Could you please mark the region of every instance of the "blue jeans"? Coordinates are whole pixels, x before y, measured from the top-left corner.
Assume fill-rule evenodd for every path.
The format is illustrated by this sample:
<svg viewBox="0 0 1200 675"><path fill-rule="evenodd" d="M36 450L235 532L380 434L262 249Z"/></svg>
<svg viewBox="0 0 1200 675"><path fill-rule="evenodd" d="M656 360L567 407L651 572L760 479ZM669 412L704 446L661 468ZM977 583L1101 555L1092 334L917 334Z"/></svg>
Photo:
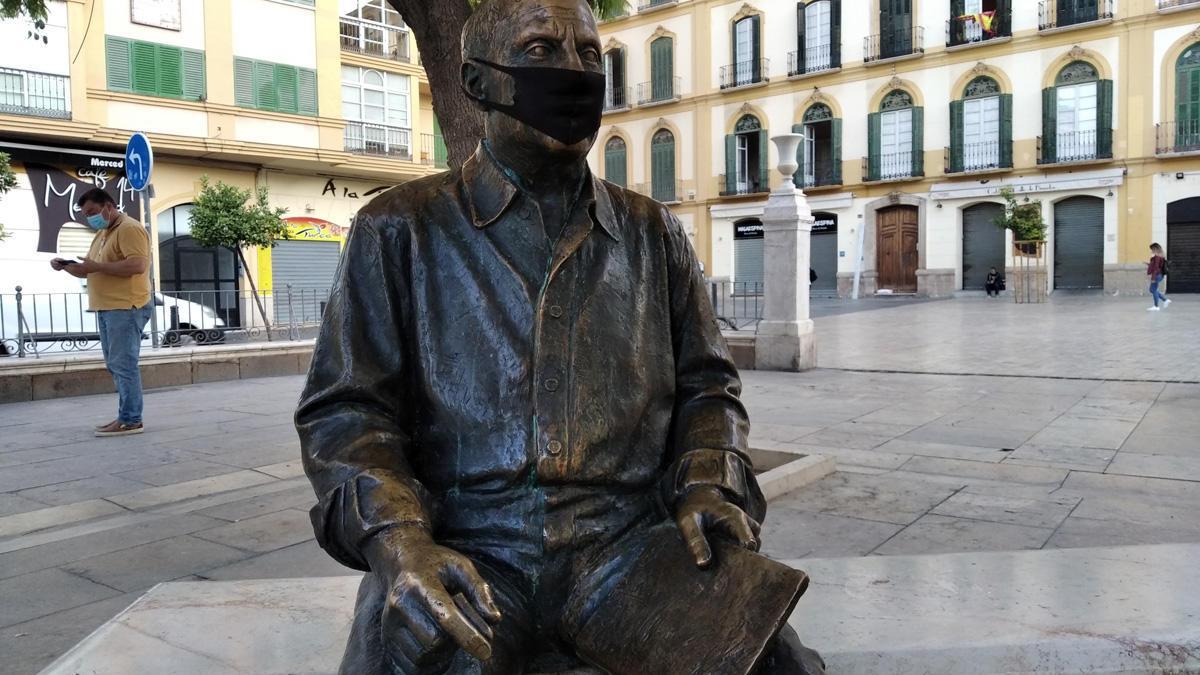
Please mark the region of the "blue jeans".
<svg viewBox="0 0 1200 675"><path fill-rule="evenodd" d="M1158 307L1161 301L1165 303L1166 297L1158 290L1163 277L1160 275L1155 275L1150 286L1150 293L1154 301L1154 306Z"/></svg>
<svg viewBox="0 0 1200 675"><path fill-rule="evenodd" d="M142 383L138 364L143 331L151 316L152 304L145 307L122 310L103 310L97 312L97 324L103 353L107 368L113 378L119 398L118 411L118 422L129 425L142 423L143 401Z"/></svg>

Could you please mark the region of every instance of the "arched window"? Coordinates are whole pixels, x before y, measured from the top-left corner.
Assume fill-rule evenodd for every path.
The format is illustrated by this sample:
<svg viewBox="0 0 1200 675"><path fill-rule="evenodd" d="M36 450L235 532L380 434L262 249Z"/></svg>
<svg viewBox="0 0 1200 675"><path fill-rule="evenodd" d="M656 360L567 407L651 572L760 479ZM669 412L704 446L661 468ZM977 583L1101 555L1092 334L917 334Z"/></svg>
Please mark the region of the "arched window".
<svg viewBox="0 0 1200 675"><path fill-rule="evenodd" d="M1056 74L1055 85L1044 91L1043 112L1043 131L1041 163L1080 161L1111 156L1112 81L1101 80L1097 68L1087 61L1075 60L1064 67Z"/></svg>
<svg viewBox="0 0 1200 675"><path fill-rule="evenodd" d="M1191 46L1182 53L1176 63L1176 126L1174 147L1176 151L1194 150L1200 148L1200 43Z"/></svg>
<svg viewBox="0 0 1200 675"><path fill-rule="evenodd" d="M652 179L651 190L652 197L656 200L664 203L678 201L678 192L676 182L675 149L675 137L669 129L660 129L653 135L651 143L651 175Z"/></svg>
<svg viewBox="0 0 1200 675"><path fill-rule="evenodd" d="M240 326L239 292L240 275L238 271L237 254L231 249L223 247L202 247L191 236L191 219L192 204L185 204L162 211L156 218L159 235L159 268L163 293L194 303L212 308L229 326ZM186 316L180 319L186 323Z"/></svg>
<svg viewBox="0 0 1200 675"><path fill-rule="evenodd" d="M963 88L961 100L952 101L950 105L951 135L949 172L984 170L1011 166L1011 121L1012 117L1011 96L1002 94L1000 86L996 80L987 76L980 76L973 79Z"/></svg>
<svg viewBox="0 0 1200 675"><path fill-rule="evenodd" d="M763 129L759 118L752 114L745 114L735 124L734 133L726 136L726 164L725 189L722 194L750 194L769 191L767 161L768 156L767 139L767 131Z"/></svg>
<svg viewBox="0 0 1200 675"><path fill-rule="evenodd" d="M627 187L627 150L625 141L618 136L614 136L606 142L604 149L604 167L606 180L622 187Z"/></svg>
<svg viewBox="0 0 1200 675"><path fill-rule="evenodd" d="M793 131L804 135L804 142L798 152L798 160L799 168L793 180L798 187L812 187L841 184L841 120L835 118L830 106L817 102L804 112L802 124L794 126Z"/></svg>
<svg viewBox="0 0 1200 675"><path fill-rule="evenodd" d="M868 159L868 180L894 180L923 175L923 109L914 105L912 94L896 88L883 97L878 112L869 114L868 129L870 155Z"/></svg>
<svg viewBox="0 0 1200 675"><path fill-rule="evenodd" d="M640 98L641 102L659 102L672 100L679 95L678 88L675 84L674 67L674 42L672 38L664 36L656 39L651 44L651 79L648 98L643 94Z"/></svg>

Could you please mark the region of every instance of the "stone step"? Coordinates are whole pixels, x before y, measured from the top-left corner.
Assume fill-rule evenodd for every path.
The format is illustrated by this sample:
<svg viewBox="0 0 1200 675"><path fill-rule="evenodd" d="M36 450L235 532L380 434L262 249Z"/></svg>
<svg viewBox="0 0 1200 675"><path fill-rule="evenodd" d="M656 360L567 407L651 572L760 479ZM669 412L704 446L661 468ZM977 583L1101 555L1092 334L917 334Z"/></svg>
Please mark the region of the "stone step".
<svg viewBox="0 0 1200 675"><path fill-rule="evenodd" d="M1200 544L790 561L810 574L813 582L791 620L806 644L819 650L836 675L957 675L1011 673L1151 673L1200 672ZM348 631L358 577L258 581L169 583L159 585L43 671L43 675L72 675L79 672L124 673L335 673Z"/></svg>

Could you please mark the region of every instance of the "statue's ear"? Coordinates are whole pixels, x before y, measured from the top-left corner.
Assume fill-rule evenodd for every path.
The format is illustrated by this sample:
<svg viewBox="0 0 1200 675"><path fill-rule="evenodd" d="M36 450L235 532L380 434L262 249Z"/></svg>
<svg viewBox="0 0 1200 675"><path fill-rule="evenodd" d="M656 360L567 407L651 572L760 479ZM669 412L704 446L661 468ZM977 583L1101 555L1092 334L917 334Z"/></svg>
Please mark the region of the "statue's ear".
<svg viewBox="0 0 1200 675"><path fill-rule="evenodd" d="M467 96L480 108L484 108L482 101L487 100L487 92L486 77L480 65L474 62L465 60L462 64L461 69L462 86Z"/></svg>

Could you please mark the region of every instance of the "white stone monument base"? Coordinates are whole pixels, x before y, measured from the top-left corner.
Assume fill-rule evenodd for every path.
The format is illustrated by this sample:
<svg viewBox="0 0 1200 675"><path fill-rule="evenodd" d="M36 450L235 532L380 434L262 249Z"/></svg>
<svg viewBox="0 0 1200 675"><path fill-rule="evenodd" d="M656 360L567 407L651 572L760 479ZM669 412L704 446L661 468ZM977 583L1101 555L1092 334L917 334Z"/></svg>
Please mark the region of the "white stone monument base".
<svg viewBox="0 0 1200 675"><path fill-rule="evenodd" d="M822 652L832 675L958 675L1014 673L1200 673L1200 544L1014 552L790 561L809 573L813 582L791 620L806 644ZM348 632L358 577L287 580L171 583L160 584L45 670L42 675L231 674L335 673Z"/></svg>
<svg viewBox="0 0 1200 675"><path fill-rule="evenodd" d="M787 371L798 372L817 368L817 341L812 320L794 321L764 321L759 324L755 340L755 370Z"/></svg>

